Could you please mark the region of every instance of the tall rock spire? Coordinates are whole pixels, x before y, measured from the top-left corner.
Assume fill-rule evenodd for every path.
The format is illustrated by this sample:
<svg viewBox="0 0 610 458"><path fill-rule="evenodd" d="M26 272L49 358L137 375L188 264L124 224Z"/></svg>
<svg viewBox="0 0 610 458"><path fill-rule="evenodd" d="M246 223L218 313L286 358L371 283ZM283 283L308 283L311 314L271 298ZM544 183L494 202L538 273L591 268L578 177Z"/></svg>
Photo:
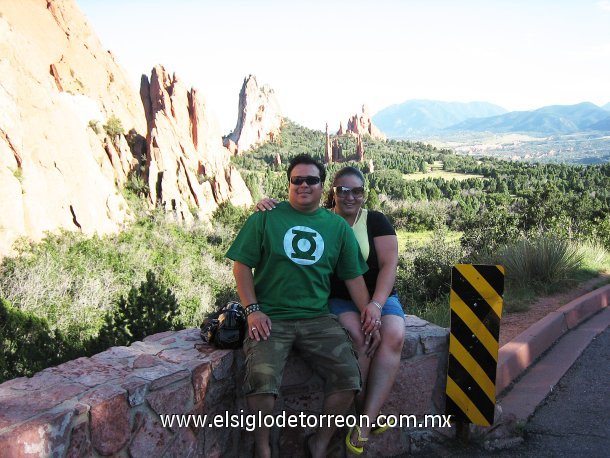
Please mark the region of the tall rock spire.
<svg viewBox="0 0 610 458"><path fill-rule="evenodd" d="M356 142L356 153L358 162L364 162L364 149L363 145L362 136L361 134L358 134Z"/></svg>
<svg viewBox="0 0 610 458"><path fill-rule="evenodd" d="M283 117L273 89L266 85L259 86L254 75L250 75L244 79L239 98L238 115L235 129L224 138L224 145L235 154L239 154L251 148L273 140L279 135Z"/></svg>
<svg viewBox="0 0 610 458"><path fill-rule="evenodd" d="M333 162L332 157L332 150L329 133L328 128L328 123L326 123L326 127L325 146L325 157L324 162L328 164Z"/></svg>
<svg viewBox="0 0 610 458"><path fill-rule="evenodd" d="M342 153L343 149L338 139L335 138L332 143L332 161L335 162L341 162L343 159L343 155Z"/></svg>

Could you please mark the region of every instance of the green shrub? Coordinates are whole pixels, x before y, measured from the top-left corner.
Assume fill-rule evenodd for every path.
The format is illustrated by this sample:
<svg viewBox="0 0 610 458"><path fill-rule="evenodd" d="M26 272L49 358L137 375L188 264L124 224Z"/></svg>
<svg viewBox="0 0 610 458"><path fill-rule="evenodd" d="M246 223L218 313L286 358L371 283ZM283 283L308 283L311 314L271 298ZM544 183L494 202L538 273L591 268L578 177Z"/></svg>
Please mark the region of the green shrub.
<svg viewBox="0 0 610 458"><path fill-rule="evenodd" d="M73 356L61 332L51 330L46 320L35 316L34 314L20 311L4 299L0 297L0 382L19 376L30 376L48 366L57 364Z"/></svg>
<svg viewBox="0 0 610 458"><path fill-rule="evenodd" d="M23 183L24 178L23 175L23 170L20 166L13 171L13 176L21 183Z"/></svg>
<svg viewBox="0 0 610 458"><path fill-rule="evenodd" d="M128 345L147 336L177 328L178 303L173 293L158 282L153 272L149 270L146 275L146 280L142 282L138 288L133 287L127 296L119 299L114 310L106 315L105 322L100 331L99 337L92 344L92 350L103 350L112 346Z"/></svg>
<svg viewBox="0 0 610 458"><path fill-rule="evenodd" d="M381 208L381 203L377 192L373 189L371 189L368 193L366 199L366 208L379 211Z"/></svg>
<svg viewBox="0 0 610 458"><path fill-rule="evenodd" d="M487 252L492 253L496 251L499 247L515 240L519 237L518 220L518 216L505 206L496 206L489 208L484 208L479 213L472 215L464 215L463 220L458 222L457 225L464 233L462 239L462 244L470 250L477 253Z"/></svg>
<svg viewBox="0 0 610 458"><path fill-rule="evenodd" d="M137 197L144 197L149 195L149 188L148 184L143 177L139 170L134 170L129 173L127 181L125 184L125 188L130 191L134 193Z"/></svg>
<svg viewBox="0 0 610 458"><path fill-rule="evenodd" d="M448 201L403 201L405 200L393 201L390 200L383 203L383 211L396 229L403 229L410 232L418 232L439 229L445 227L449 217L450 205Z"/></svg>
<svg viewBox="0 0 610 458"><path fill-rule="evenodd" d="M108 250L109 246L98 237L86 238L83 234L65 232L57 235L50 235L37 245L23 244L21 255L15 258L5 257L0 267L0 295L5 298L21 311L31 313L46 320L52 329L58 329L66 335L70 334L76 341L85 339L95 334L101 325L103 312L118 295L122 288L109 264L121 265L124 261L118 252L114 257Z"/></svg>
<svg viewBox="0 0 610 458"><path fill-rule="evenodd" d="M106 123L103 127L109 137L114 138L118 135L124 134L125 132L120 119L114 115L113 115L108 118Z"/></svg>
<svg viewBox="0 0 610 458"><path fill-rule="evenodd" d="M88 127L92 129L96 134L101 134L102 132L101 122L97 120L93 119L88 122Z"/></svg>
<svg viewBox="0 0 610 458"><path fill-rule="evenodd" d="M610 213L604 217L596 218L595 220L588 222L589 224L582 223L586 228L592 240L599 242L599 244L605 248L606 252L610 249Z"/></svg>
<svg viewBox="0 0 610 458"><path fill-rule="evenodd" d="M214 221L230 228L235 232L239 231L247 219L251 214L253 210L240 207L237 207L228 202L221 203L213 215Z"/></svg>
<svg viewBox="0 0 610 458"><path fill-rule="evenodd" d="M441 295L432 301L414 302L405 305L406 313L417 316L423 319L439 326L446 327L450 327L450 312L449 295Z"/></svg>
<svg viewBox="0 0 610 458"><path fill-rule="evenodd" d="M410 246L400 255L396 283L396 288L399 295L407 309L413 304L422 304L434 302L448 294L450 288L451 270L454 265L463 261L468 254L456 241L452 241L444 230L435 231L433 238L428 244Z"/></svg>
<svg viewBox="0 0 610 458"><path fill-rule="evenodd" d="M244 177L244 181L250 192L252 196L253 201L257 202L264 197L262 193L260 181L258 173L254 172L242 172L242 176Z"/></svg>

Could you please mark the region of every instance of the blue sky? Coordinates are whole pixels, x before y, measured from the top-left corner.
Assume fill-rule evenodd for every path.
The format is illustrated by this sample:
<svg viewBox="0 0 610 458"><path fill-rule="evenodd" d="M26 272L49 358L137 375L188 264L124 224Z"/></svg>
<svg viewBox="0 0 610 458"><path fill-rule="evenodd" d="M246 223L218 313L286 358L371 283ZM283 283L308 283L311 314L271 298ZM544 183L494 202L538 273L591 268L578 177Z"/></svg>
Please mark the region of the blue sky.
<svg viewBox="0 0 610 458"><path fill-rule="evenodd" d="M149 74L153 66L159 63L178 75L188 87L194 86L202 93L226 133L235 126L239 92L245 75L254 74L260 84L268 84L274 89L285 116L308 127L323 129L326 122L334 130L365 103L372 114L390 105L412 99L427 99L464 102L485 101L498 104L509 110L526 110L552 104L571 104L588 101L601 105L610 102L610 0L514 0L510 1L442 0L310 0L306 2L267 0L76 0L106 48L113 52L137 89L141 74Z"/></svg>

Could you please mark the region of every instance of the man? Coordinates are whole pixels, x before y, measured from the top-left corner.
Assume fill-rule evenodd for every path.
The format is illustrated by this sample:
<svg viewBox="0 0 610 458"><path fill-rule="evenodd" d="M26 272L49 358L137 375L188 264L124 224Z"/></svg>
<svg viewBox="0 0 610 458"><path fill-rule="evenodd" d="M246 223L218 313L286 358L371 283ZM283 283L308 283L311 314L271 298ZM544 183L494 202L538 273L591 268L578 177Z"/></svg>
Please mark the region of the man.
<svg viewBox="0 0 610 458"><path fill-rule="evenodd" d="M369 295L362 277L367 268L352 230L344 219L320 207L325 171L324 167L308 155L299 155L291 161L288 169L289 201L280 203L273 212L257 212L250 216L225 256L235 261L233 269L241 302L245 305L248 318L248 337L243 345L246 355L246 376L244 388L251 413L272 414L287 357L293 346L298 349L301 355L325 381L324 415L344 415L361 385L357 361L346 333L327 309L331 273L335 272L346 284L355 303L362 312L363 330L368 335L377 329L380 312L374 304L369 304ZM306 446L313 457L323 457L335 429L334 424L320 429L307 442ZM270 457L269 429L260 425L255 432L255 450L258 457Z"/></svg>

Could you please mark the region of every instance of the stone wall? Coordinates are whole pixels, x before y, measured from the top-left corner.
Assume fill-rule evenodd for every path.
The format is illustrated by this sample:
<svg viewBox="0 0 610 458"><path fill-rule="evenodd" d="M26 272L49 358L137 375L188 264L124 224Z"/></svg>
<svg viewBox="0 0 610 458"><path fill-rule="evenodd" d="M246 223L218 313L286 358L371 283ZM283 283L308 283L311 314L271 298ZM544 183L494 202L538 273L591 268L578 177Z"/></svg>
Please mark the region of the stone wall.
<svg viewBox="0 0 610 458"><path fill-rule="evenodd" d="M252 456L252 434L243 427L214 427L163 425L160 415L169 414L207 415L208 421L215 415L247 413L240 383L243 377L243 357L240 351L216 350L202 343L197 328L158 334L126 347L115 347L89 358L80 358L43 371L30 378L17 378L0 385L0 457L51 456L63 457L98 456L165 457L212 456ZM426 414L443 413L448 336L448 331L409 315L406 321L406 336L398 378L383 412L387 414ZM284 375L281 395L276 403L277 411L292 414L320 412L322 401L322 381L296 354L291 356ZM371 438L367 450L374 456L390 456L413 450L424 431L420 429L395 428L378 437ZM300 456L305 429L287 427L275 429L272 433L275 452L290 450L291 455ZM335 454L342 454L340 440Z"/></svg>

